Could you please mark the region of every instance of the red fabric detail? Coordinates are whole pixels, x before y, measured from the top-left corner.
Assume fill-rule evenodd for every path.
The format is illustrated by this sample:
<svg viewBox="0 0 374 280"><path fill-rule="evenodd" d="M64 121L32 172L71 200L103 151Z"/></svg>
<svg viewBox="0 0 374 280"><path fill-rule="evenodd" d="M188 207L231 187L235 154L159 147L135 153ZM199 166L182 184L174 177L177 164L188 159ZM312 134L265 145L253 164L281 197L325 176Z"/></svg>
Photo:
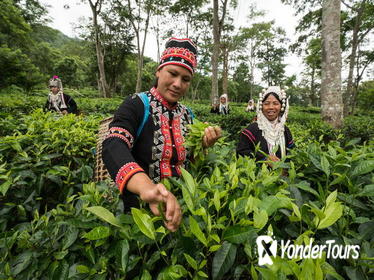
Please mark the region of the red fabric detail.
<svg viewBox="0 0 374 280"><path fill-rule="evenodd" d="M130 149L131 149L134 143L134 138L131 133L127 130L123 128L117 127L113 127L109 129L108 136L105 138L116 137L120 138L125 141Z"/></svg>
<svg viewBox="0 0 374 280"><path fill-rule="evenodd" d="M248 138L250 138L248 139L252 142L255 142L255 138L251 132L249 130L245 129L244 129L242 133L244 135Z"/></svg>
<svg viewBox="0 0 374 280"><path fill-rule="evenodd" d="M170 48L165 49L161 56L161 59L159 60L163 60L169 57L177 56L182 58L186 60L190 63L191 63L194 69L197 65L196 57L194 53L189 50L185 48L174 47L170 47Z"/></svg>
<svg viewBox="0 0 374 280"><path fill-rule="evenodd" d="M181 118L177 118L173 120L172 125L172 129L175 147L176 147L178 157L178 161L175 167L178 174L181 175L180 165L181 166L182 165L186 158L186 150L183 144L185 140L183 136L182 135L180 124Z"/></svg>
<svg viewBox="0 0 374 280"><path fill-rule="evenodd" d="M161 178L169 177L172 176L172 172L170 164L170 161L172 157L172 140L169 125L169 119L164 116L165 115L160 115L161 119L161 131L163 135L164 139L164 144L161 161L160 164L160 172Z"/></svg>
<svg viewBox="0 0 374 280"><path fill-rule="evenodd" d="M131 145L129 140L124 136L121 134L111 133L113 134L109 134L106 138L106 139L110 138L115 137L119 138L125 142L126 142L126 143L130 150L132 147L132 145Z"/></svg>
<svg viewBox="0 0 374 280"><path fill-rule="evenodd" d="M122 194L124 188L131 177L135 174L139 172L144 172L144 170L135 162L129 162L121 167L118 172L116 178L116 184Z"/></svg>

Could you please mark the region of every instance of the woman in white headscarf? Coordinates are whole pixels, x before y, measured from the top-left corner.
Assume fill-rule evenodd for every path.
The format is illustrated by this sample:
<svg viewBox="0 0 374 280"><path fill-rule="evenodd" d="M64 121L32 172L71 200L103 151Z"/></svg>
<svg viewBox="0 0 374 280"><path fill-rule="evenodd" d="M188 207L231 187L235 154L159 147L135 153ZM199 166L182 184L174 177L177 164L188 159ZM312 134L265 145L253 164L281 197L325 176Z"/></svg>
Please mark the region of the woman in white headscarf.
<svg viewBox="0 0 374 280"><path fill-rule="evenodd" d="M229 114L230 108L229 110L229 105L228 98L227 94L223 94L220 96L219 113L220 114L225 114L223 115Z"/></svg>
<svg viewBox="0 0 374 280"><path fill-rule="evenodd" d="M50 92L48 96L48 98L46 102L45 107L46 110L55 111L64 115L70 113L78 114L77 113L77 105L73 98L69 95L64 93L63 90L61 79L57 76L53 76L49 81L49 86Z"/></svg>
<svg viewBox="0 0 374 280"><path fill-rule="evenodd" d="M290 130L285 124L288 114L289 106L288 99L284 90L281 90L279 86L272 86L260 93L257 108L257 120L242 131L239 142L237 146L237 153L240 155L253 157L257 160L263 160L278 161L286 155L288 149L292 148L294 144ZM256 152L256 147L259 143L259 151Z"/></svg>

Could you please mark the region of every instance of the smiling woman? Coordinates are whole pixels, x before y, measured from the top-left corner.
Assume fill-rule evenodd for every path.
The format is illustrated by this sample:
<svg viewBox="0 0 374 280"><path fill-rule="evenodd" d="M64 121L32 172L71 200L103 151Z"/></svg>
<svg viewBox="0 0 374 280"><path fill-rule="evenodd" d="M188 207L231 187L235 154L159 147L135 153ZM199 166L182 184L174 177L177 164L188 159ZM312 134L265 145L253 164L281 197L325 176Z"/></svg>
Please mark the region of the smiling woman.
<svg viewBox="0 0 374 280"><path fill-rule="evenodd" d="M160 182L162 178L180 176L185 163L188 157L184 143L187 132L187 126L193 122L193 114L188 108L177 101L188 91L197 63L196 56L197 52L195 44L189 39L183 39L171 38L166 44L166 48L161 57L156 73L156 83L148 92L134 95L127 98L118 109L111 124L107 138L103 141L103 160L108 170L123 196L125 210L139 206L137 195L143 201L148 202L153 213L159 216L158 204L163 201L166 205L166 226L169 230L176 231L181 221L182 215L178 201L174 195L165 188ZM201 143L205 147L212 146L222 133L219 128L207 127Z"/></svg>
<svg viewBox="0 0 374 280"><path fill-rule="evenodd" d="M272 86L260 93L257 108L257 120L242 131L237 148L238 155L254 157L258 160L263 160L278 161L287 154L287 149L292 148L294 145L291 133L287 126L285 124L288 114L289 107L288 103L288 99L284 90L282 90L277 86ZM256 146L259 145L259 151L256 151Z"/></svg>

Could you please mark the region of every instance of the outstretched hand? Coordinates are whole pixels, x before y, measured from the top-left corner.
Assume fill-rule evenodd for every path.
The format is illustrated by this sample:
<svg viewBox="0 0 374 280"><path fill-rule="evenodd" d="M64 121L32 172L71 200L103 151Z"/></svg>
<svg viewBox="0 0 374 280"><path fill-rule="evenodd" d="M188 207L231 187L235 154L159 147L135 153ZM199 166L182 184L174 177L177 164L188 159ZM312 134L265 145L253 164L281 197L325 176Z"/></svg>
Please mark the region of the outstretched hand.
<svg viewBox="0 0 374 280"><path fill-rule="evenodd" d="M222 131L220 127L216 126L212 127L213 126L208 126L210 127L205 128L203 139L203 147L206 148L213 146L216 141L222 136Z"/></svg>
<svg viewBox="0 0 374 280"><path fill-rule="evenodd" d="M146 188L140 192L140 197L143 201L148 202L151 210L157 216L161 215L158 208L158 203L165 203L166 208L164 214L166 218L165 224L166 228L173 232L177 230L181 222L182 214L180 206L175 196L169 191L166 188L163 184L157 184L150 188Z"/></svg>

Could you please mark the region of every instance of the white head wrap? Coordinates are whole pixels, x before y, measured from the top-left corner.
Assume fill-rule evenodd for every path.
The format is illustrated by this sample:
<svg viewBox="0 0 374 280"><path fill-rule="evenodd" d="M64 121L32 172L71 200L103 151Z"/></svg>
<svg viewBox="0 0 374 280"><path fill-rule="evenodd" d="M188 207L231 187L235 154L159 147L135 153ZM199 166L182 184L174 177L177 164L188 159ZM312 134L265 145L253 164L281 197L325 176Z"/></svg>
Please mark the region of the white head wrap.
<svg viewBox="0 0 374 280"><path fill-rule="evenodd" d="M220 100L219 110L219 113L222 114L223 112L227 112L228 108L228 98L227 94L223 94L219 97L221 98L219 99L224 98L226 99L226 101L223 105L221 102Z"/></svg>
<svg viewBox="0 0 374 280"><path fill-rule="evenodd" d="M279 146L281 150L281 155L283 158L286 154L285 147L284 127L288 114L289 108L289 104L287 96L285 91L278 86L270 86L266 91L265 89L259 94L259 98L257 106L257 121L259 129L262 131L262 135L266 140L268 144L269 154L275 154L275 148L276 150ZM262 111L262 104L264 100L268 97L270 93L275 93L279 98L281 102L281 110L280 114L276 120L272 122L268 120L265 116Z"/></svg>

